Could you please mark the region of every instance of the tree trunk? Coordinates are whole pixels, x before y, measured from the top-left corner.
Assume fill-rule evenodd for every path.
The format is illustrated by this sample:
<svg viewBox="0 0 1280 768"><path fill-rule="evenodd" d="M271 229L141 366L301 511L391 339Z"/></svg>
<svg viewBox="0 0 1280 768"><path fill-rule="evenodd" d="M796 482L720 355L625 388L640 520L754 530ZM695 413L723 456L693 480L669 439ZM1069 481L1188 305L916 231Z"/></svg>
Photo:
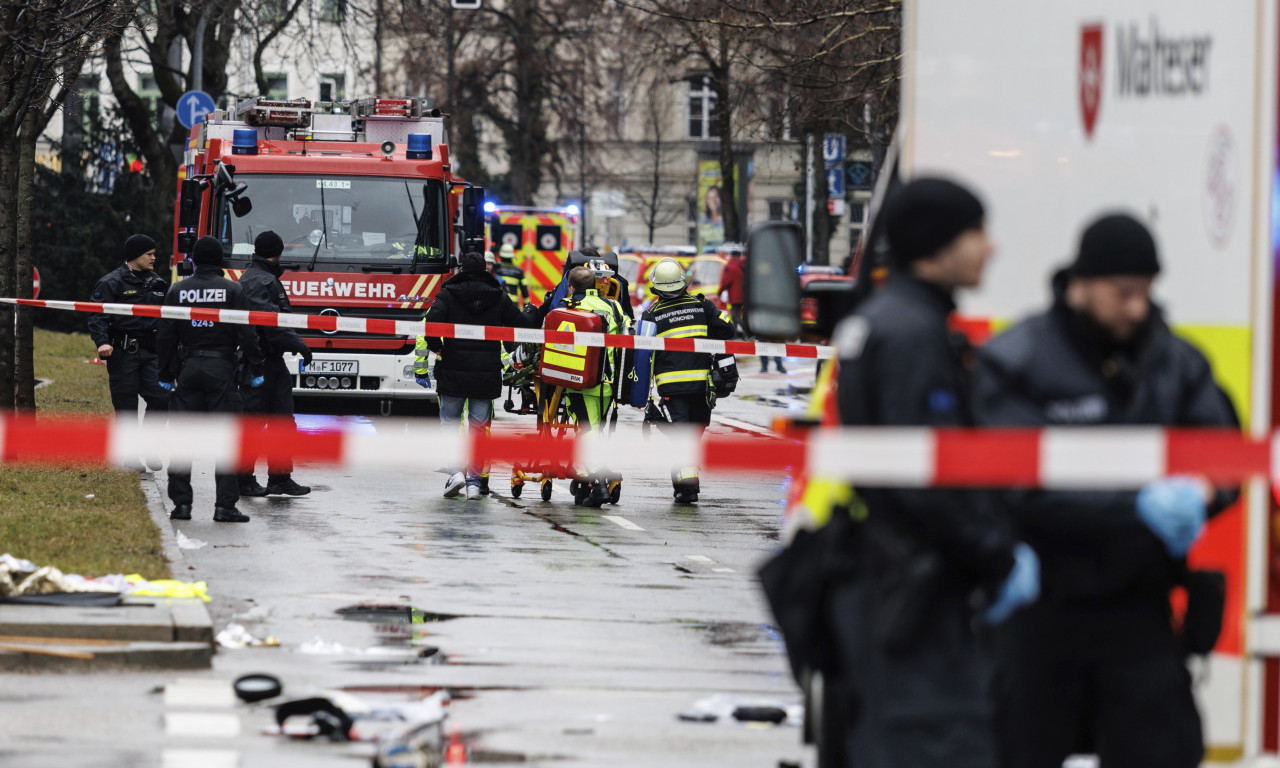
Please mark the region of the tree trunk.
<svg viewBox="0 0 1280 768"><path fill-rule="evenodd" d="M16 179L16 208L14 237L17 296L25 298L32 296L32 217L33 209L35 157L40 111L32 109L23 118L20 137ZM15 409L35 410L32 308L20 306L17 311L17 324L15 344Z"/></svg>
<svg viewBox="0 0 1280 768"><path fill-rule="evenodd" d="M18 145L15 136L0 142L0 296L16 296L15 232L16 216L16 180ZM13 305L0 303L0 410L12 410L15 402L15 314Z"/></svg>
<svg viewBox="0 0 1280 768"><path fill-rule="evenodd" d="M722 57L722 63L713 68L712 79L717 100L716 119L719 137L719 161L721 173L721 195L725 242L742 242L738 207L737 190L738 180L735 171L735 158L733 146L730 76L727 59ZM721 56L726 57L725 49L727 33L722 26L721 33L722 41Z"/></svg>

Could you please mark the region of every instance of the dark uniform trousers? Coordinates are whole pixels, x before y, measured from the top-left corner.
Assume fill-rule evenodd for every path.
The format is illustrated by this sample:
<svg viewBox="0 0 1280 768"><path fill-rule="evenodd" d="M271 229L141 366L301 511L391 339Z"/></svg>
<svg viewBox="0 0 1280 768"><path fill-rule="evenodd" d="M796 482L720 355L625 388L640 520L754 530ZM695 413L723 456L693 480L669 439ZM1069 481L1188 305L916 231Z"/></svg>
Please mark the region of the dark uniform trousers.
<svg viewBox="0 0 1280 768"><path fill-rule="evenodd" d="M673 425L695 425L700 439L703 431L710 424L712 411L708 392L698 393L669 395L662 398ZM693 467L681 467L672 472L673 487L678 492L700 492L700 483L697 469Z"/></svg>
<svg viewBox="0 0 1280 768"><path fill-rule="evenodd" d="M245 414L289 417L285 420L271 422L267 429L288 434L271 436L284 440L294 433L296 426L292 426L294 410L293 386L295 378L281 356L267 359L263 373L264 383L258 388L244 387L242 393ZM291 474L294 468L292 458L286 457L272 458L268 465L269 483L276 479L282 479Z"/></svg>
<svg viewBox="0 0 1280 768"><path fill-rule="evenodd" d="M242 402L235 380L235 366L232 353L229 349L224 353L203 353L186 357L182 365L170 403L171 412L199 412L240 414ZM219 467L215 472L216 498L215 504L219 507L234 507L240 497L237 474ZM169 472L168 495L175 504L191 504L193 500L190 469L176 470L171 466Z"/></svg>
<svg viewBox="0 0 1280 768"><path fill-rule="evenodd" d="M155 350L137 346L133 352L126 351L125 346L114 346L113 354L106 359L110 393L114 411L119 412L137 412L139 395L147 404L147 414L169 410L170 394L159 386L159 370L158 357Z"/></svg>

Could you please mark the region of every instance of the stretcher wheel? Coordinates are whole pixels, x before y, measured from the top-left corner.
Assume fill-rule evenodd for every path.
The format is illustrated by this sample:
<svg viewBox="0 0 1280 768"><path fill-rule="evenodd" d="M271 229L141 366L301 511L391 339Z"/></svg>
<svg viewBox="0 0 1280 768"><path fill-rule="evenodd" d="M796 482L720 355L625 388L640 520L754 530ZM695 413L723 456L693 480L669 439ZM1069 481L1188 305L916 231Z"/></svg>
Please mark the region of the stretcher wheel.
<svg viewBox="0 0 1280 768"><path fill-rule="evenodd" d="M540 483L540 487L542 502L550 501L552 493L552 484L550 479L543 479Z"/></svg>
<svg viewBox="0 0 1280 768"><path fill-rule="evenodd" d="M511 484L511 496L514 498L520 498L523 490L523 482L513 478Z"/></svg>
<svg viewBox="0 0 1280 768"><path fill-rule="evenodd" d="M621 480L609 483L609 502L615 505L619 503L621 495Z"/></svg>
<svg viewBox="0 0 1280 768"><path fill-rule="evenodd" d="M590 493L590 483L576 479L571 481L570 487L570 491L573 497L575 505L582 505L584 501Z"/></svg>

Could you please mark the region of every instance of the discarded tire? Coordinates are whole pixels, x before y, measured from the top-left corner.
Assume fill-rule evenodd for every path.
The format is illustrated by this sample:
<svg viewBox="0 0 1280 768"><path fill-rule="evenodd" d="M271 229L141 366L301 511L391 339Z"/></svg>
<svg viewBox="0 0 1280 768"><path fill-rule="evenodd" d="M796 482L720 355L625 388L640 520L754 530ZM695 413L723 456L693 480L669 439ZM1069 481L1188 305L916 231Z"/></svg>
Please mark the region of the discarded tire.
<svg viewBox="0 0 1280 768"><path fill-rule="evenodd" d="M269 674L247 674L236 679L233 685L235 693L244 702L254 702L279 696L282 692L282 685L279 679Z"/></svg>

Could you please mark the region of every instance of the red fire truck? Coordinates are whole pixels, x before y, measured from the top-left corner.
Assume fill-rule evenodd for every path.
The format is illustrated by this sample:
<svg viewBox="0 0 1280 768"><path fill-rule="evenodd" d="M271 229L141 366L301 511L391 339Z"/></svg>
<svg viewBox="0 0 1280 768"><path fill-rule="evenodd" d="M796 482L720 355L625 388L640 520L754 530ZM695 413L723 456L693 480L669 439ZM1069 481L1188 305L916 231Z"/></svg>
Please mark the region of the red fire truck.
<svg viewBox="0 0 1280 768"><path fill-rule="evenodd" d="M452 175L443 116L417 99L363 99L346 103L250 99L214 112L192 129L186 152L176 217L175 254L188 255L197 238L210 234L223 242L229 276L236 279L251 262L254 237L266 230L275 230L285 242L282 282L296 311L338 316L402 319L421 319L453 267L465 241L483 238L482 191ZM302 331L315 360L304 368L299 357L290 360L297 396L377 400L386 415L395 403L430 400L435 392L416 385L412 368L414 339L401 336ZM190 261L176 263L178 274L190 272Z"/></svg>

